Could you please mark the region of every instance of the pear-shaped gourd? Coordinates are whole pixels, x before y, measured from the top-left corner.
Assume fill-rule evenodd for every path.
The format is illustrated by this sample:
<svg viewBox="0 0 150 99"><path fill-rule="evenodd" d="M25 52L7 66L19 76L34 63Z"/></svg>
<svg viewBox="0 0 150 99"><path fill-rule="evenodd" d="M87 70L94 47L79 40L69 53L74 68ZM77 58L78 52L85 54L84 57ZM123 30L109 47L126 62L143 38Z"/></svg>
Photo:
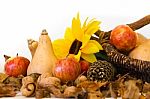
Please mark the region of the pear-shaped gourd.
<svg viewBox="0 0 150 99"><path fill-rule="evenodd" d="M31 61L28 67L27 73L28 75L34 73L41 73L39 74L47 73L47 72L51 74L52 76L52 72L55 65L55 63L57 59L54 53L50 37L49 38L48 34L46 30L43 30L39 38L39 42L37 48Z"/></svg>

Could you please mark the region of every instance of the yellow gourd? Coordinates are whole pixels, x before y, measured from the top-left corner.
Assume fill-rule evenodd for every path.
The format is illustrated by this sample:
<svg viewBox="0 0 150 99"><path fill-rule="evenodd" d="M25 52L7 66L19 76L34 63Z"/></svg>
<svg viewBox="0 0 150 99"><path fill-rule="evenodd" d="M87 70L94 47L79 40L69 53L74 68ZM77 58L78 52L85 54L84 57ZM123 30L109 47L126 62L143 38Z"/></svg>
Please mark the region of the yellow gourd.
<svg viewBox="0 0 150 99"><path fill-rule="evenodd" d="M31 61L28 67L27 72L28 75L34 73L41 73L39 74L47 73L47 72L51 74L52 76L52 72L55 65L55 63L57 59L54 53L50 37L49 38L48 34L46 30L43 30L39 38L39 42L37 48Z"/></svg>

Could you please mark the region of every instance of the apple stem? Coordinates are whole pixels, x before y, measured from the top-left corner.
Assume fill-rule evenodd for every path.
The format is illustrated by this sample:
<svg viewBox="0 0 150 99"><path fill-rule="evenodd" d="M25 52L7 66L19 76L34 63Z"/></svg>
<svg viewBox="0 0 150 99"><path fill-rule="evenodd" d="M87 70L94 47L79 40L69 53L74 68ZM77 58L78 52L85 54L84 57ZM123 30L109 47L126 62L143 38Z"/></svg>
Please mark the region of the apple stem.
<svg viewBox="0 0 150 99"><path fill-rule="evenodd" d="M18 58L18 53L16 55Z"/></svg>
<svg viewBox="0 0 150 99"><path fill-rule="evenodd" d="M11 56L4 55L5 61L6 62L10 57Z"/></svg>
<svg viewBox="0 0 150 99"><path fill-rule="evenodd" d="M48 31L47 33L46 29L43 29L41 35L48 35Z"/></svg>

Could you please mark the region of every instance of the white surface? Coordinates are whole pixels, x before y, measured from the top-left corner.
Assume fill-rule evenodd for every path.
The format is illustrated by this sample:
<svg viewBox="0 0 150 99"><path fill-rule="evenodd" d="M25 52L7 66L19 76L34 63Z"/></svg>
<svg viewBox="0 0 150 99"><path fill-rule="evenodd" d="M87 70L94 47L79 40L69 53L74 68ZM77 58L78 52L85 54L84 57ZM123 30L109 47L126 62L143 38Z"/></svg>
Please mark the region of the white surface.
<svg viewBox="0 0 150 99"><path fill-rule="evenodd" d="M66 27L71 26L71 22L73 17L79 12L81 17L82 21L88 17L92 18L96 18L102 22L101 26L100 24L102 30L109 30L113 28L117 25L120 24L124 24L132 22L146 15L150 14L150 0L95 0L61 0L9 0L1 0L0 3L0 67L0 71L3 71L4 60L3 56L4 54L12 56L15 56L17 52L18 54L26 57L31 58L27 45L27 39L32 38L36 40L38 40L38 38L40 34L42 29L47 29L52 40L62 37L63 37L65 30ZM150 37L150 25L149 25L138 31L144 34L145 36Z"/></svg>

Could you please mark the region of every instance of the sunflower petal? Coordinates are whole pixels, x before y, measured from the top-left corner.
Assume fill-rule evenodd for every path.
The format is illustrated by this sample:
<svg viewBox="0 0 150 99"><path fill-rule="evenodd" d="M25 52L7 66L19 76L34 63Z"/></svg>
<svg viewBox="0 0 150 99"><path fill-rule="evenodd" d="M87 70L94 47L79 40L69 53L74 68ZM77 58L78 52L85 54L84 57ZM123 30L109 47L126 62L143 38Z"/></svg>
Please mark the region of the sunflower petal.
<svg viewBox="0 0 150 99"><path fill-rule="evenodd" d="M68 41L70 40L62 39L56 39L58 40L54 40L52 44L53 46L54 52L57 58L59 59L64 58L69 54L69 50L72 42ZM66 45L68 46L65 46Z"/></svg>
<svg viewBox="0 0 150 99"><path fill-rule="evenodd" d="M86 43L87 44L91 37L91 35L85 34L82 40L82 44L81 49L85 47Z"/></svg>
<svg viewBox="0 0 150 99"><path fill-rule="evenodd" d="M97 60L94 54L86 54L82 53L81 56L82 58L91 63L96 62L94 61L98 61Z"/></svg>
<svg viewBox="0 0 150 99"><path fill-rule="evenodd" d="M101 24L100 23L100 21L98 21L94 18L90 20L87 25L88 28L92 26L93 25Z"/></svg>
<svg viewBox="0 0 150 99"><path fill-rule="evenodd" d="M77 55L74 55L74 56L77 60L78 62L80 59L81 53L80 49Z"/></svg>
<svg viewBox="0 0 150 99"><path fill-rule="evenodd" d="M85 32L85 34L92 35L97 31L99 30L99 27L93 27L95 26L88 28Z"/></svg>
<svg viewBox="0 0 150 99"><path fill-rule="evenodd" d="M96 45L99 49L99 50L103 50L102 46L95 40L91 40L89 41Z"/></svg>
<svg viewBox="0 0 150 99"><path fill-rule="evenodd" d="M81 28L81 24L80 19L78 14L77 19L75 18L73 18L72 23L72 32L75 38L80 41L82 42L82 38L84 34L83 30Z"/></svg>
<svg viewBox="0 0 150 99"><path fill-rule="evenodd" d="M67 27L65 33L64 38L69 40L73 42L75 39L73 33L72 34L71 28L68 27L68 29Z"/></svg>
<svg viewBox="0 0 150 99"><path fill-rule="evenodd" d="M100 22L98 21L94 21L90 23L87 25L86 31L85 29L85 34L87 34L91 35L95 33L99 28L99 26Z"/></svg>
<svg viewBox="0 0 150 99"><path fill-rule="evenodd" d="M81 49L81 53L82 52L86 54L90 54L99 52L99 48L98 47L95 43L91 42L91 40Z"/></svg>
<svg viewBox="0 0 150 99"><path fill-rule="evenodd" d="M85 20L82 28L85 29L86 27L87 22L88 18L87 16L86 20Z"/></svg>

